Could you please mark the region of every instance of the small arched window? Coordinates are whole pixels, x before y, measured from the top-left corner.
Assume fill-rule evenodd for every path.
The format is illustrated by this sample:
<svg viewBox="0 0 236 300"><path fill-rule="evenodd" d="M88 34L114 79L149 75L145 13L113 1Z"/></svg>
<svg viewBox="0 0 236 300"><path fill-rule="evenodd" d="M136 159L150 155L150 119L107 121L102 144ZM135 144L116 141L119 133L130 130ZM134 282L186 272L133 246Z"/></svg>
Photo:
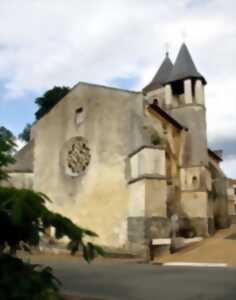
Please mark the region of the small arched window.
<svg viewBox="0 0 236 300"><path fill-rule="evenodd" d="M158 98L157 100L156 97L153 101L153 105L159 106Z"/></svg>
<svg viewBox="0 0 236 300"><path fill-rule="evenodd" d="M198 177L194 176L192 178L192 183L195 188L197 185L197 178Z"/></svg>
<svg viewBox="0 0 236 300"><path fill-rule="evenodd" d="M76 109L75 114L75 121L76 125L77 125L81 124L84 120L84 110L81 106L80 108Z"/></svg>

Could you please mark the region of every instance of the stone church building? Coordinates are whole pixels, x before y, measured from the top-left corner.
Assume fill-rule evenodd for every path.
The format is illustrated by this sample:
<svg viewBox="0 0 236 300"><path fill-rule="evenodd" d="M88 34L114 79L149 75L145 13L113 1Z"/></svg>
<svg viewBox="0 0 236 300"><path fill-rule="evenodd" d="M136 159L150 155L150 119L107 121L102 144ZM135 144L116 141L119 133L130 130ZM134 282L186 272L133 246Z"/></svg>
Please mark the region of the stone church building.
<svg viewBox="0 0 236 300"><path fill-rule="evenodd" d="M169 237L171 233L171 216L178 215L179 233L189 230L198 236L207 236L214 233L216 229L228 227L234 218L234 195L220 166L222 159L222 152L208 149L206 122L206 110L204 94L206 79L197 69L185 44L182 44L174 65L170 59L168 53L152 81L142 91L137 92L80 82L48 113L33 125L31 132L31 141L16 154L17 162L9 168L13 185L21 187L29 187L44 193L50 197L53 203L49 204L50 208L69 217L78 224L95 231L99 236L98 243L113 248L125 249L134 253L142 251L152 239Z"/></svg>

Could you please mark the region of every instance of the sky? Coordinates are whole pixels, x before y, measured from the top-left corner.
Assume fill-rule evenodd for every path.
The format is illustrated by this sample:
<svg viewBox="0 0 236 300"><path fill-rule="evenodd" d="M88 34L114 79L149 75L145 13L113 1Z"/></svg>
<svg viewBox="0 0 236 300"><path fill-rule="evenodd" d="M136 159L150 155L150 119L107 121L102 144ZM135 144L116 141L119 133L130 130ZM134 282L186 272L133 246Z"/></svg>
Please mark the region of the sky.
<svg viewBox="0 0 236 300"><path fill-rule="evenodd" d="M35 98L42 95L45 91L55 86L72 86L82 81L140 91L151 80L164 57L167 47L170 53L170 57L174 62L182 41L186 42L197 67L207 80L206 95L208 140L211 149L224 149L224 160L222 166L227 176L236 178L236 120L235 116L236 106L236 0L119 0L115 1L107 0L34 0L0 0L0 124L10 129L16 136L21 132L26 123L33 122L36 109L34 102Z"/></svg>

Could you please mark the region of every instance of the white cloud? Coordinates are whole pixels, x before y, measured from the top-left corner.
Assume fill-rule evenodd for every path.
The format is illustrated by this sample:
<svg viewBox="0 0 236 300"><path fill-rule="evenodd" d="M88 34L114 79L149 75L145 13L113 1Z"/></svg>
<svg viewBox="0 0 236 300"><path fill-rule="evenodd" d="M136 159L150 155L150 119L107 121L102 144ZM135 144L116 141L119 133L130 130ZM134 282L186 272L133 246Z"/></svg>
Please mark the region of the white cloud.
<svg viewBox="0 0 236 300"><path fill-rule="evenodd" d="M223 1L219 0L204 0L200 1L190 0L121 0L117 1L101 0L69 0L40 0L36 1L28 0L1 0L0 5L0 81L4 81L7 93L6 97L18 97L29 91L40 93L55 85L72 85L81 80L103 84L110 82L112 78L137 76L141 79L136 88L139 89L149 82L156 71L164 56L165 46L166 41L170 43L171 58L175 58L182 39L182 32L186 32L186 40L199 71L208 79L208 85L206 89L209 141L225 138L232 139L236 137L235 129L236 123L234 115L236 99L235 73L236 65L236 2L232 0Z"/></svg>
<svg viewBox="0 0 236 300"><path fill-rule="evenodd" d="M10 91L17 94L27 89L40 90L55 83L73 83L80 79L104 82L114 76L120 76L129 73L137 73L141 76L151 65L155 67L160 63L163 56L164 44L169 41L175 53L181 41L181 32L186 30L188 44L197 50L194 51L200 59L203 55L208 56L212 41L218 40L228 31L232 30L232 26L227 26L231 21L231 15L230 4L222 16L222 4L214 5L209 1L208 7L204 2L196 11L186 6L190 1L147 1L121 0L116 2L106 0L94 1L70 0L69 5L67 0L36 1L24 0L20 1L14 0L10 1L2 0L0 4L0 30L1 60L0 71L2 76L7 76L9 81L7 86ZM142 80L148 81L149 77Z"/></svg>
<svg viewBox="0 0 236 300"><path fill-rule="evenodd" d="M235 82L236 78L233 78L234 75L232 73L232 77L226 80L220 78L215 80L214 84L209 83L207 90L206 96L207 110L208 130L209 140L212 142L219 140L236 140L236 120L235 116L236 110L236 87Z"/></svg>
<svg viewBox="0 0 236 300"><path fill-rule="evenodd" d="M17 138L15 141L16 146L16 150L18 151L23 148L26 144L27 143Z"/></svg>
<svg viewBox="0 0 236 300"><path fill-rule="evenodd" d="M232 157L227 158L226 160L221 163L221 166L227 176L227 177L231 178L235 178L236 176L236 158L232 156Z"/></svg>

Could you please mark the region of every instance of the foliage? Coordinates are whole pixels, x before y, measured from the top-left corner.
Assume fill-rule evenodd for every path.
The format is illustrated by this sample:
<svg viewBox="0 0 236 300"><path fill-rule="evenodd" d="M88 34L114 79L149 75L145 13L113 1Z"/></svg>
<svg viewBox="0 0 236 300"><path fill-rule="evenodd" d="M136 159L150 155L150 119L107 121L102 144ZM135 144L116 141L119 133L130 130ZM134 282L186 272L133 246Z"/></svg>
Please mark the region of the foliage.
<svg viewBox="0 0 236 300"><path fill-rule="evenodd" d="M152 133L151 136L151 143L154 145L160 145L161 141L159 134L156 132L154 133Z"/></svg>
<svg viewBox="0 0 236 300"><path fill-rule="evenodd" d="M98 254L103 255L103 251L100 247L89 242L85 242L85 238L98 236L94 232L80 227L75 224L68 218L60 214L52 212L47 208L46 203L49 200L46 195L26 189L20 189L0 186L0 284L0 299L13 300L56 300L60 299L58 292L58 283L52 273L50 268L41 268L24 262L19 258L14 257L18 249L22 249L30 252L30 246L38 246L41 234L46 234L48 227L55 227L55 235L57 239L65 237L69 238L68 248L73 255L80 249L82 250L84 259L89 262ZM14 161L11 155L14 143L7 135L0 135L0 180L7 179L7 175L2 167Z"/></svg>
<svg viewBox="0 0 236 300"><path fill-rule="evenodd" d="M70 90L70 88L63 86L64 87L59 87L55 86L55 87L45 92L43 96L36 98L35 102L38 106L38 110L35 114L36 118L37 121L41 118L51 110L63 97L67 95L67 94ZM28 123L29 124L26 124L23 130L19 135L18 137L23 141L28 142L30 141L30 133L32 125Z"/></svg>
<svg viewBox="0 0 236 300"><path fill-rule="evenodd" d="M46 201L49 201L45 195L30 190L5 187L0 187L0 228L5 228L5 230L0 232L0 249L10 248L9 249L11 253L15 253L17 249L23 248L25 250L29 250L31 246L38 246L40 238L40 233L46 234L47 229L50 227L55 227L55 235L57 239L67 236L70 240L68 247L74 255L81 245L84 255L84 257L88 262L95 257L96 253L101 253L101 248L90 243L85 244L83 240L86 236L94 237L98 236L91 231L81 228L76 225L69 219L57 213L51 212L46 206Z"/></svg>
<svg viewBox="0 0 236 300"><path fill-rule="evenodd" d="M28 142L30 141L30 133L32 125L28 123L29 124L26 124L22 132L20 133L18 137L23 141Z"/></svg>
<svg viewBox="0 0 236 300"><path fill-rule="evenodd" d="M0 129L0 134L3 138L14 141L15 139L15 138L12 132L3 126L1 126Z"/></svg>
<svg viewBox="0 0 236 300"><path fill-rule="evenodd" d="M55 87L51 89L44 93L45 94L41 97L38 97L35 101L35 102L39 107L38 111L35 113L36 117L37 121L38 120L41 118L53 108L63 97L67 95L67 93L71 90L67 87L63 86L64 87L59 87L55 86Z"/></svg>
<svg viewBox="0 0 236 300"><path fill-rule="evenodd" d="M58 293L60 282L53 276L51 267L45 267L43 268L38 265L34 265L29 263L24 262L20 259L3 253L0 257L0 299L11 300L28 300L26 299L35 300L62 300ZM1 276L3 274L5 276Z"/></svg>
<svg viewBox="0 0 236 300"><path fill-rule="evenodd" d="M6 172L4 172L3 168L7 166L9 164L14 162L14 158L12 156L15 145L14 141L14 137L12 133L4 127L0 127L0 181L8 179L8 176Z"/></svg>

